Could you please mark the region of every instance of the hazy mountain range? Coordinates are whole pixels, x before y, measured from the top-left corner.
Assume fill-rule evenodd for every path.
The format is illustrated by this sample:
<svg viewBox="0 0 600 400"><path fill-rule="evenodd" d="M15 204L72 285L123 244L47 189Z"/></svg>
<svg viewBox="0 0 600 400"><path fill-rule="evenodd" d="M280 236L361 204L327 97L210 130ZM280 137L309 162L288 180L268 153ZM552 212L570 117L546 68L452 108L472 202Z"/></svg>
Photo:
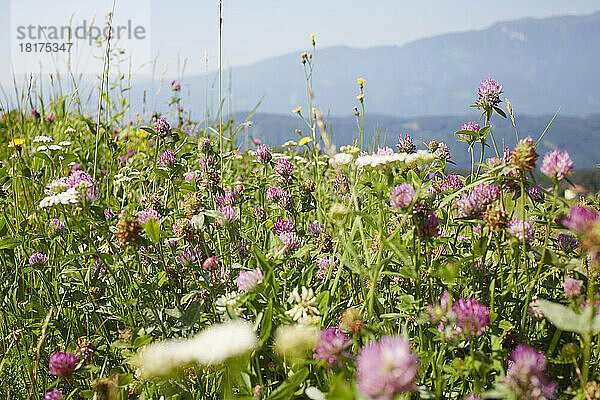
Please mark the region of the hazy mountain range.
<svg viewBox="0 0 600 400"><path fill-rule="evenodd" d="M519 137L531 136L537 139L559 107L559 114L547 133L539 149L540 153L556 148L569 151L578 168L589 168L600 162L600 18L599 12L588 16L562 16L540 19L531 18L499 23L482 30L447 34L419 40L402 46L390 46L361 49L340 46L316 50L313 85L316 102L325 115L329 115L329 126L337 146L351 142L357 131L352 109L357 103L358 77L366 79L366 134L373 138L378 131L382 134L380 144L394 145L399 134L411 133L417 144L434 139L447 143L458 166L468 166L471 160L464 143L457 143L453 134L463 122L479 119L479 111L468 107L475 101L477 85L490 75L502 83L504 92L502 98L509 97L516 113ZM249 134L275 146L299 137L294 130L306 128L291 110L302 104L306 113L306 90L300 51L264 60L251 65L236 67L223 73L227 113L237 110L236 117L243 120L249 113L238 110L251 110L263 97ZM206 109L218 104L217 80L215 74L198 76L187 76L182 79L183 105L200 119ZM514 146L517 136L509 120L495 116L493 130L498 146ZM147 108L165 106L169 93L164 87L160 97L147 97ZM133 88L133 95L139 99L143 84Z"/></svg>
<svg viewBox="0 0 600 400"><path fill-rule="evenodd" d="M468 106L474 102L476 89L480 81L490 76L503 83L504 96L510 99L517 112L530 115L553 114L560 106L562 114L583 116L600 111L600 81L597 76L600 66L600 12L586 16L562 16L539 19L530 18L498 23L484 30L447 34L419 40L402 46L390 46L361 49L341 46L316 50L313 84L315 99L321 109L334 115L351 115L358 91L357 78L366 78L366 106L371 113L398 116L458 115L467 112ZM270 113L286 113L306 102L305 80L299 51L264 60L251 65L235 67L223 73L225 91L231 85L231 108L235 110L250 110L264 94L259 111ZM183 78L184 94L188 93L191 108L198 111L206 108L207 98L209 104L218 104L214 74L208 76L188 76Z"/></svg>

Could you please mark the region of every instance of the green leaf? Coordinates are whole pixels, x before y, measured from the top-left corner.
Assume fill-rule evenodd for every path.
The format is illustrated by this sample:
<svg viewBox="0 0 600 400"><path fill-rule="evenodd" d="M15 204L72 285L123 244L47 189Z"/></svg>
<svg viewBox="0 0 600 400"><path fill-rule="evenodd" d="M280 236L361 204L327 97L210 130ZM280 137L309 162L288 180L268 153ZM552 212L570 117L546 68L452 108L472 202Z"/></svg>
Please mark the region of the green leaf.
<svg viewBox="0 0 600 400"><path fill-rule="evenodd" d="M166 172L164 169L156 167L153 171L156 175L164 179L169 179L169 175L167 170Z"/></svg>
<svg viewBox="0 0 600 400"><path fill-rule="evenodd" d="M543 300L540 300L535 306L541 310L546 318L554 325L561 330L571 332L576 332L582 334L588 334L595 330L599 330L600 326L600 319L596 317L594 320L592 307L588 307L583 313L578 314L568 307L567 306Z"/></svg>
<svg viewBox="0 0 600 400"><path fill-rule="evenodd" d="M494 107L494 110L500 115L505 118L507 118L506 113L505 115L504 111L497 107Z"/></svg>
<svg viewBox="0 0 600 400"><path fill-rule="evenodd" d="M400 274L405 277L416 278L416 273L411 255L409 251L405 247L396 245L402 243L399 241L391 241L385 238L384 241L385 245L395 253L402 265L400 270Z"/></svg>
<svg viewBox="0 0 600 400"><path fill-rule="evenodd" d="M309 373L308 369L306 367L295 373L287 380L274 390L268 398L268 400L276 400L291 399L294 394L299 387L307 378Z"/></svg>
<svg viewBox="0 0 600 400"><path fill-rule="evenodd" d="M481 138L486 138L490 131L490 126L485 126L479 130L478 136Z"/></svg>
<svg viewBox="0 0 600 400"><path fill-rule="evenodd" d="M18 238L10 237L6 237L0 240L0 249L13 249L18 246L21 242Z"/></svg>
<svg viewBox="0 0 600 400"><path fill-rule="evenodd" d="M462 135L468 136L479 137L479 133L471 130L460 130L455 132L455 135L460 136L464 136Z"/></svg>
<svg viewBox="0 0 600 400"><path fill-rule="evenodd" d="M133 346L134 348L138 348L142 346L151 342L152 342L153 338L151 335L145 335L143 336L137 337L134 341Z"/></svg>
<svg viewBox="0 0 600 400"><path fill-rule="evenodd" d="M177 308L168 308L166 309L165 310L165 314L166 314L172 317L179 319L182 315L181 311Z"/></svg>
<svg viewBox="0 0 600 400"><path fill-rule="evenodd" d="M151 240L153 243L158 244L160 239L160 228L158 222L153 218L152 218L147 222L143 224L142 225L147 235Z"/></svg>
<svg viewBox="0 0 600 400"><path fill-rule="evenodd" d="M416 173L415 173L412 169L408 171L407 177L407 181L415 188L420 188L422 185L422 181Z"/></svg>
<svg viewBox="0 0 600 400"><path fill-rule="evenodd" d="M273 309L272 302L269 302L269 305L264 312L262 316L260 334L260 341L259 346L262 347L267 341L269 339L272 328L273 313Z"/></svg>
<svg viewBox="0 0 600 400"><path fill-rule="evenodd" d="M326 310L328 308L329 304L329 292L327 291L323 291L317 295L317 299L318 308L322 310Z"/></svg>
<svg viewBox="0 0 600 400"><path fill-rule="evenodd" d="M166 271L160 271L157 276L157 285L159 288L163 286L167 279L167 276Z"/></svg>
<svg viewBox="0 0 600 400"><path fill-rule="evenodd" d="M53 160L44 152L37 152L33 154L34 159L35 158L39 158L51 164L53 163Z"/></svg>

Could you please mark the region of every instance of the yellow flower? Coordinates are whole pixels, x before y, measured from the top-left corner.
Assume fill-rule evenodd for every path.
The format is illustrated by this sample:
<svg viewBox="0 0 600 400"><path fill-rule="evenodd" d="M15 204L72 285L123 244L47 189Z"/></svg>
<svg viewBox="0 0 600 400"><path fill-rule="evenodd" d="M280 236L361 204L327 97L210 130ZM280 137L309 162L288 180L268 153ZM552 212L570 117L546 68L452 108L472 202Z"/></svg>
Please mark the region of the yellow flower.
<svg viewBox="0 0 600 400"><path fill-rule="evenodd" d="M300 146L307 144L313 140L309 137L303 137L298 143L299 147Z"/></svg>
<svg viewBox="0 0 600 400"><path fill-rule="evenodd" d="M315 35L313 34L311 34L311 40L313 47L315 44Z"/></svg>
<svg viewBox="0 0 600 400"><path fill-rule="evenodd" d="M146 138L148 136L148 132L140 129L136 132L136 136L139 138Z"/></svg>
<svg viewBox="0 0 600 400"><path fill-rule="evenodd" d="M8 147L11 148L16 147L21 148L24 146L25 142L25 140L21 138L17 138L10 141Z"/></svg>
<svg viewBox="0 0 600 400"><path fill-rule="evenodd" d="M293 114L294 113L300 114L302 109L302 106L301 106L297 107L297 108L293 110Z"/></svg>
<svg viewBox="0 0 600 400"><path fill-rule="evenodd" d="M360 101L362 103L364 98L364 94L360 94L362 95L356 96L356 99Z"/></svg>
<svg viewBox="0 0 600 400"><path fill-rule="evenodd" d="M365 79L361 78L359 78L358 81L359 86L362 88L365 82L366 82Z"/></svg>

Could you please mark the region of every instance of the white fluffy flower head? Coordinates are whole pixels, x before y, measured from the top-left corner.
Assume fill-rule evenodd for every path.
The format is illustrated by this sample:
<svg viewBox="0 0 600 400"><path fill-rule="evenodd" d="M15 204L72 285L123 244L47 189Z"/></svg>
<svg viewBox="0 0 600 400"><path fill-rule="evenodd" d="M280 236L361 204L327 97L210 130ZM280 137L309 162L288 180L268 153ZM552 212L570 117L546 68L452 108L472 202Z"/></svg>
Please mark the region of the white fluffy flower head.
<svg viewBox="0 0 600 400"><path fill-rule="evenodd" d="M283 325L278 328L275 335L274 350L283 357L297 357L310 350L315 346L319 338L319 331L318 326L301 324L297 324L293 325Z"/></svg>
<svg viewBox="0 0 600 400"><path fill-rule="evenodd" d="M220 364L228 359L240 356L254 350L258 344L258 339L251 324L239 321L230 321L225 323L214 325L203 330L189 340L173 340L150 344L142 348L136 355L133 362L139 369L142 378L146 379L169 375L184 366L194 363L206 366Z"/></svg>

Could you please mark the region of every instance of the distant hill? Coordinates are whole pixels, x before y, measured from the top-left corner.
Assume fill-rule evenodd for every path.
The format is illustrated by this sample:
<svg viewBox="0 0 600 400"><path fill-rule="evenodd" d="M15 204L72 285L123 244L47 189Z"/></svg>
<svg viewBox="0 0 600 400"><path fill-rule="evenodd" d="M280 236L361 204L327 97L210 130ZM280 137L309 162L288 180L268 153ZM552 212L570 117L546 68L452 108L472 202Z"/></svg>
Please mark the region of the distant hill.
<svg viewBox="0 0 600 400"><path fill-rule="evenodd" d="M409 133L418 146L433 139L447 144L451 151L453 161L460 167L470 166L470 157L465 143L457 142L454 134L460 127L463 122L477 120L479 115L474 111L470 115L452 116L430 116L410 118L402 118L371 114L367 114L365 120L365 143L373 143L376 135L380 134L380 146L386 144L391 147L396 143L398 135ZM558 149L569 152L577 168L591 168L600 162L600 114L583 117L567 117L559 114L551 125L538 149L538 153L543 154L552 149ZM303 136L308 135L307 126L295 115L278 115L258 113L252 116L253 125L249 132L249 136L262 138L264 142L277 146L288 140L298 140L300 136L294 130L301 129ZM342 145L352 143L353 138L359 137L354 116L349 117L329 117L328 122L329 130L338 148ZM530 136L536 140L544 130L551 119L552 115L535 117L517 115L516 119L519 138ZM492 123L493 133L499 148L504 146L513 147L517 141L515 131L510 121L494 115ZM236 113L236 120L244 120L248 113ZM485 153L491 156L494 152L493 148L488 148ZM476 144L476 157L478 157L480 146Z"/></svg>
<svg viewBox="0 0 600 400"><path fill-rule="evenodd" d="M587 16L562 16L539 19L530 18L498 23L484 30L447 34L419 40L402 46L390 46L361 49L346 47L336 47L317 49L314 78L314 92L316 100L322 109L334 115L351 115L358 89L356 79L361 77L366 79L366 108L373 113L398 116L457 115L465 113L469 104L473 103L478 82L490 76L503 83L504 93L521 113L531 115L553 114L560 105L563 115L586 115L600 112L600 80L596 77L600 69L600 12ZM267 59L248 66L235 67L224 73L224 90L231 86L232 110L250 110L264 94L265 96L259 110L268 113L285 113L305 102L306 96L303 71L300 59L300 52ZM185 93L190 93L189 108L200 112L208 104L218 104L214 75L208 76L188 76L183 79Z"/></svg>

